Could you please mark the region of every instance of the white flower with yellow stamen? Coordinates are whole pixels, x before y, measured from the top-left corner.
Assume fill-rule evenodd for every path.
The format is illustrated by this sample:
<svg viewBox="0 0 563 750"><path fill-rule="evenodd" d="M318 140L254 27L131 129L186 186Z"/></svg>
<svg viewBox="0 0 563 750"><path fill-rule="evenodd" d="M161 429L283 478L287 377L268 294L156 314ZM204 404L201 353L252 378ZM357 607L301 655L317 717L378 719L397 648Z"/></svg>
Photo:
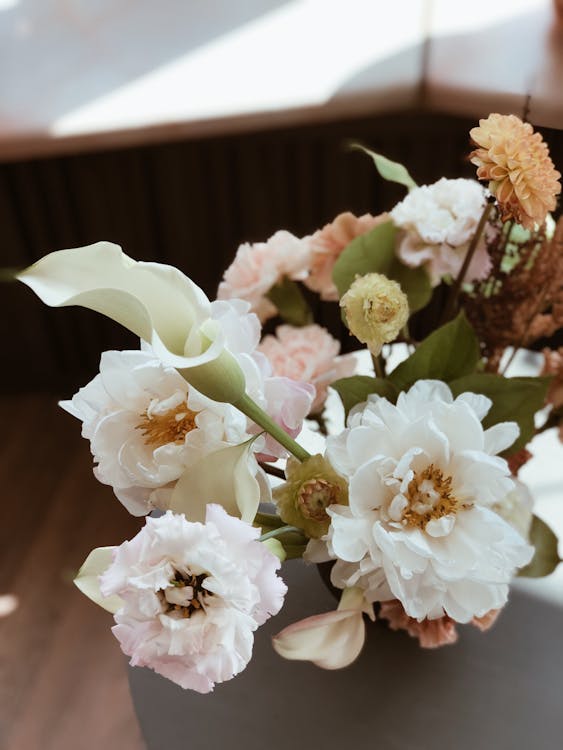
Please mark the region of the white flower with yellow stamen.
<svg viewBox="0 0 563 750"><path fill-rule="evenodd" d="M369 601L399 599L409 617L434 619L446 615L459 622L468 622L506 604L509 583L517 568L529 563L534 549L493 509L514 487L506 461L496 455L510 446L519 434L516 423L502 423L485 430L480 423L491 407L489 398L467 392L454 399L448 386L442 382L420 380L407 392L400 393L396 406L374 395L349 416L349 428L339 435L328 439L327 457L336 470L349 478L349 506L334 505L327 509L332 521L326 540L329 554L337 559L332 574L333 583L341 588L360 586Z"/></svg>
<svg viewBox="0 0 563 750"><path fill-rule="evenodd" d="M156 497L154 492L157 488L170 487L188 468L208 454L223 447L240 443L248 438L246 417L232 406L211 401L192 388L174 368L164 366L153 354L145 351L112 351L102 354L99 374L70 400L61 403L64 409L83 421L82 435L90 441L96 467L94 471L100 481L113 487L116 495L133 515L143 515L150 511Z"/></svg>

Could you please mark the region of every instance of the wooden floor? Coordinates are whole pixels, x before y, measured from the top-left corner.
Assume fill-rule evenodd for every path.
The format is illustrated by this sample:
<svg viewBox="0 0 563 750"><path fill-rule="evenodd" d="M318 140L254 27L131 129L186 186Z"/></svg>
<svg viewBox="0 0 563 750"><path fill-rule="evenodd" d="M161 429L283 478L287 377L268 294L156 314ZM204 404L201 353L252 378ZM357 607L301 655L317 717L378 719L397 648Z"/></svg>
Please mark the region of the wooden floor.
<svg viewBox="0 0 563 750"><path fill-rule="evenodd" d="M72 577L92 547L118 543L135 534L141 523L126 512L107 487L100 485L93 476L88 442L80 438L80 423L57 407L55 397L41 396L0 398L0 486L1 490L0 531L0 594L16 594L20 603L14 613L0 619L0 749L5 750L140 750L143 746L128 689L125 659L110 631L112 617L85 598L71 583Z"/></svg>

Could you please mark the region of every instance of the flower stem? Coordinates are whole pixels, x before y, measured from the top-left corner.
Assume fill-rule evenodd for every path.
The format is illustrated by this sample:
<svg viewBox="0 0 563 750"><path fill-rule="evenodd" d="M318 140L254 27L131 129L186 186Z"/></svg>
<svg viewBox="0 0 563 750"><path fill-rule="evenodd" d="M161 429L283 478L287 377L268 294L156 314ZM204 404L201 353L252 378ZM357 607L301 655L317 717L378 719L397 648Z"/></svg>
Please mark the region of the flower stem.
<svg viewBox="0 0 563 750"><path fill-rule="evenodd" d="M385 367L383 358L381 354L377 355L372 354L371 357L375 375L379 378L385 378Z"/></svg>
<svg viewBox="0 0 563 750"><path fill-rule="evenodd" d="M471 262L476 251L477 247L494 204L487 202L484 208L476 230L471 241L461 268L451 288L440 323L441 326L446 323L453 317L461 288Z"/></svg>
<svg viewBox="0 0 563 750"><path fill-rule="evenodd" d="M304 461L310 457L310 454L303 448L286 432L259 406L246 394L234 405L234 406L267 432L279 443L291 453L300 461Z"/></svg>
<svg viewBox="0 0 563 750"><path fill-rule="evenodd" d="M260 466L266 473L278 478L285 480L285 472L281 469L277 467L269 465L268 463L260 461L259 464Z"/></svg>
<svg viewBox="0 0 563 750"><path fill-rule="evenodd" d="M260 536L259 541L262 542L270 538L274 538L288 532L297 532L302 534L302 531L296 527L290 525L286 525L272 530Z"/></svg>

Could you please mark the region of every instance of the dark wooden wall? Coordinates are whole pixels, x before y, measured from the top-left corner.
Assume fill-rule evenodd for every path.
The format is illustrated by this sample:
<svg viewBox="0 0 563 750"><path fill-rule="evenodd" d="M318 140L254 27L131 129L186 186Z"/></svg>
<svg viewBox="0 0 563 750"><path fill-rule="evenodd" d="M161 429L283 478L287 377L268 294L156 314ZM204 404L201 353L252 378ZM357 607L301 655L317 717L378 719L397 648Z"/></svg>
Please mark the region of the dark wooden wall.
<svg viewBox="0 0 563 750"><path fill-rule="evenodd" d="M87 154L0 164L0 266L25 266L51 250L83 245L103 239L117 242L132 258L176 264L213 296L223 271L241 242L264 240L280 227L305 236L344 210L375 213L390 207L403 195L400 189L379 179L369 159L344 147L347 140L358 140L406 164L419 184L447 176L471 176L475 172L465 159L469 149L468 131L476 122L442 115L415 112L330 124ZM134 339L116 325L89 311L74 309L53 310L45 308L25 286L2 284L0 288L1 386L4 391L44 390L71 393L95 374L101 350L137 345ZM563 132L545 132L558 167L563 164ZM340 322L335 305L320 310L321 320L338 333Z"/></svg>

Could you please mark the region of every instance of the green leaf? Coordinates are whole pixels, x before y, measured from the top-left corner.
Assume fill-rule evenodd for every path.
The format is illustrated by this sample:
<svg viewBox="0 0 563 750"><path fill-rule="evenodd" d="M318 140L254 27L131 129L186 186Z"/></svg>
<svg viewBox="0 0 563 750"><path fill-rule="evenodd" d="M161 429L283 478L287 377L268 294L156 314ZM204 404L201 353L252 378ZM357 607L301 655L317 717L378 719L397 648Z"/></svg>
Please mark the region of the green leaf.
<svg viewBox="0 0 563 750"><path fill-rule="evenodd" d="M371 150L359 144L352 144L350 148L363 151L373 159L375 166L381 177L386 180L400 184L406 187L409 191L417 186L415 182L407 170L402 164L390 160L386 157Z"/></svg>
<svg viewBox="0 0 563 750"><path fill-rule="evenodd" d="M299 286L293 281L285 276L281 281L272 287L265 296L277 307L280 317L287 323L294 326L304 326L313 322L313 317L308 304Z"/></svg>
<svg viewBox="0 0 563 750"><path fill-rule="evenodd" d="M377 226L371 231L352 240L336 261L333 271L333 279L340 296L343 296L357 276L361 276L373 272L380 273L398 282L408 299L411 313L423 308L430 299L432 292L429 276L423 268L411 268L401 263L395 255L396 238L398 230L391 220Z"/></svg>
<svg viewBox="0 0 563 750"><path fill-rule="evenodd" d="M420 379L435 379L448 382L474 372L480 359L480 351L478 339L473 329L462 312L452 321L439 328L427 337L410 357L397 366L388 378L396 387L399 391L407 389Z"/></svg>
<svg viewBox="0 0 563 750"><path fill-rule="evenodd" d="M510 455L521 449L531 440L535 433L534 415L544 406L550 379L549 377L524 377L506 378L498 375L488 374L475 374L452 381L450 385L454 396L467 392L479 393L491 398L493 405L482 423L486 428L498 423L508 421L515 421L520 426L520 435L516 442L502 455Z"/></svg>
<svg viewBox="0 0 563 750"><path fill-rule="evenodd" d="M355 405L366 401L369 394L376 393L394 403L398 395L398 391L393 384L386 379L358 375L346 378L342 378L330 384L337 391L344 407L346 418L349 412Z"/></svg>
<svg viewBox="0 0 563 750"><path fill-rule="evenodd" d="M561 559L558 553L558 540L555 534L547 524L534 514L530 531L530 542L535 548L535 553L533 558L529 564L519 572L519 576L524 577L535 578L547 576L554 571Z"/></svg>

